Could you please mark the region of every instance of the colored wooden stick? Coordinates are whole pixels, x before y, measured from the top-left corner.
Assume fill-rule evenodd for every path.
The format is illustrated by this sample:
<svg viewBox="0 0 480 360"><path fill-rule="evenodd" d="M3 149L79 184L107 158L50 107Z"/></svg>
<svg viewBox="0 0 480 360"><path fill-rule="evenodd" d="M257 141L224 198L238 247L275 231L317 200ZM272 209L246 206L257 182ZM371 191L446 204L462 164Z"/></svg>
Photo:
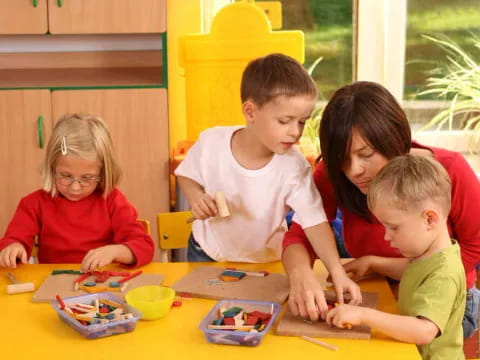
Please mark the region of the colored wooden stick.
<svg viewBox="0 0 480 360"><path fill-rule="evenodd" d="M336 351L338 350L338 347L322 341L317 339L312 338L307 336L301 336L301 338L307 341L315 344L320 345L326 348L331 350Z"/></svg>
<svg viewBox="0 0 480 360"><path fill-rule="evenodd" d="M140 270L134 273L124 277L117 281L120 283L124 283L124 282L133 278L141 274L142 272L142 270Z"/></svg>

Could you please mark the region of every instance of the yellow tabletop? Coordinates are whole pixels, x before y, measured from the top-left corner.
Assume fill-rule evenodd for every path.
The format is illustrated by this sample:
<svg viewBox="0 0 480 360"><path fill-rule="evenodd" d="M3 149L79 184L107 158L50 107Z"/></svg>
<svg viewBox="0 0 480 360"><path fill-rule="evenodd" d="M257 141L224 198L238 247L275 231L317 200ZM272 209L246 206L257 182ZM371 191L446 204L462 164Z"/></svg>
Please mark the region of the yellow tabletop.
<svg viewBox="0 0 480 360"><path fill-rule="evenodd" d="M227 360L236 359L393 359L421 359L414 345L398 342L374 331L371 340L330 339L320 339L339 347L338 351L329 350L296 337L278 336L274 334L275 324L257 347L209 344L198 327L201 321L217 301L196 298L191 301L184 301L181 307L171 309L167 317L153 321L139 321L135 330L129 333L93 340L87 340L59 319L49 303L31 303L32 293L11 295L6 294L7 279L6 272L3 268L0 272L0 297L1 325L0 348L2 359L80 359L84 360L97 359L209 359ZM363 291L377 292L379 296L378 309L398 314L396 302L385 279L378 277L359 282ZM170 285L196 267L200 263L153 263L142 268L145 273L159 273L165 275L164 285ZM53 269L78 269L79 265L23 265L13 272L21 282L34 282L37 288ZM284 272L281 263L261 264L221 264L217 263L212 266L234 266L247 270L266 270L270 272ZM325 278L325 268L317 262L315 269L321 278Z"/></svg>

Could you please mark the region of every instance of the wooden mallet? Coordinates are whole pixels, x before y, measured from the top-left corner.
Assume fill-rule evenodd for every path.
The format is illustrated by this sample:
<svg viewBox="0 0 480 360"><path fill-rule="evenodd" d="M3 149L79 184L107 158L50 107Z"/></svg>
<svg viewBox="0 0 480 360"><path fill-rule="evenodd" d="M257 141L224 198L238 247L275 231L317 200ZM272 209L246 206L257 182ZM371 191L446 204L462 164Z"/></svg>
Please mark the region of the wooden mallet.
<svg viewBox="0 0 480 360"><path fill-rule="evenodd" d="M226 201L224 193L219 191L214 194L214 198L217 206L218 211L218 215L217 216L221 218L229 217L231 215ZM195 217L191 217L185 220L187 221L185 222L190 223L197 219Z"/></svg>
<svg viewBox="0 0 480 360"><path fill-rule="evenodd" d="M20 293L31 292L35 290L35 286L33 282L25 283L19 283L15 276L11 272L7 272L7 276L13 284L7 285L7 294L15 294Z"/></svg>

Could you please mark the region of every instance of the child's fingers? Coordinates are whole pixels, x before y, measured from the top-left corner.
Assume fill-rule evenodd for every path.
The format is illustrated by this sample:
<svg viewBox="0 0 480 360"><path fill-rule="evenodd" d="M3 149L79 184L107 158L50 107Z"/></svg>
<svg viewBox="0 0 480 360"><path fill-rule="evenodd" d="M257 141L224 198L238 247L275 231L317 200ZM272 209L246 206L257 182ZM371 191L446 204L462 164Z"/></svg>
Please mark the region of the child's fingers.
<svg viewBox="0 0 480 360"><path fill-rule="evenodd" d="M20 260L22 264L27 264L28 260L27 255L27 253L25 249L23 249L21 250L19 255L16 256L21 258L20 259Z"/></svg>
<svg viewBox="0 0 480 360"><path fill-rule="evenodd" d="M332 308L334 309L329 310L326 315L325 320L328 325L332 326L333 324L333 320L335 316L337 311L338 311L337 308Z"/></svg>
<svg viewBox="0 0 480 360"><path fill-rule="evenodd" d="M216 216L217 212L218 212L217 207L213 199L209 196L203 198L203 210L210 216Z"/></svg>

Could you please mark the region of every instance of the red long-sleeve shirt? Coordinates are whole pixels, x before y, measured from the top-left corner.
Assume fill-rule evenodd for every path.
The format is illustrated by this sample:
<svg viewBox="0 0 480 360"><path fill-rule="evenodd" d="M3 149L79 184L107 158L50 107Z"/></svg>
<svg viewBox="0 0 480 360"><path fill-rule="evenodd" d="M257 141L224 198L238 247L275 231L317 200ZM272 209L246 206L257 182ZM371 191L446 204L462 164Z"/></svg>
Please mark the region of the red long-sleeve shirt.
<svg viewBox="0 0 480 360"><path fill-rule="evenodd" d="M473 286L477 278L475 266L480 262L480 222L478 218L480 211L480 184L476 175L463 157L458 153L443 149L426 147L414 142L411 147L431 150L434 156L445 168L450 176L452 187L452 203L447 223L450 236L458 241L461 248L462 261L465 269L468 289ZM329 221L335 220L337 205L343 213L343 237L346 250L355 258L368 255L374 255L386 257L400 257L398 250L392 248L384 239L385 229L374 217L372 224L339 206L335 197L332 185L329 181L324 162L320 162L314 172L314 179L322 197L324 207ZM294 222L286 234L283 243L283 249L294 243L303 244L308 250L313 260L316 256L302 228Z"/></svg>
<svg viewBox="0 0 480 360"><path fill-rule="evenodd" d="M140 266L150 262L154 253L154 245L151 237L146 234L141 224L136 221L137 213L135 209L118 189L114 189L105 199L98 190L80 201L71 201L59 195L53 197L48 193L42 190L38 190L22 198L10 223L7 228L5 235L0 241L0 251L11 243L20 242L26 249L29 258L34 242L34 237L38 234L38 257L39 263L80 263L89 250L111 244L124 244L132 251L136 259L135 266Z"/></svg>

